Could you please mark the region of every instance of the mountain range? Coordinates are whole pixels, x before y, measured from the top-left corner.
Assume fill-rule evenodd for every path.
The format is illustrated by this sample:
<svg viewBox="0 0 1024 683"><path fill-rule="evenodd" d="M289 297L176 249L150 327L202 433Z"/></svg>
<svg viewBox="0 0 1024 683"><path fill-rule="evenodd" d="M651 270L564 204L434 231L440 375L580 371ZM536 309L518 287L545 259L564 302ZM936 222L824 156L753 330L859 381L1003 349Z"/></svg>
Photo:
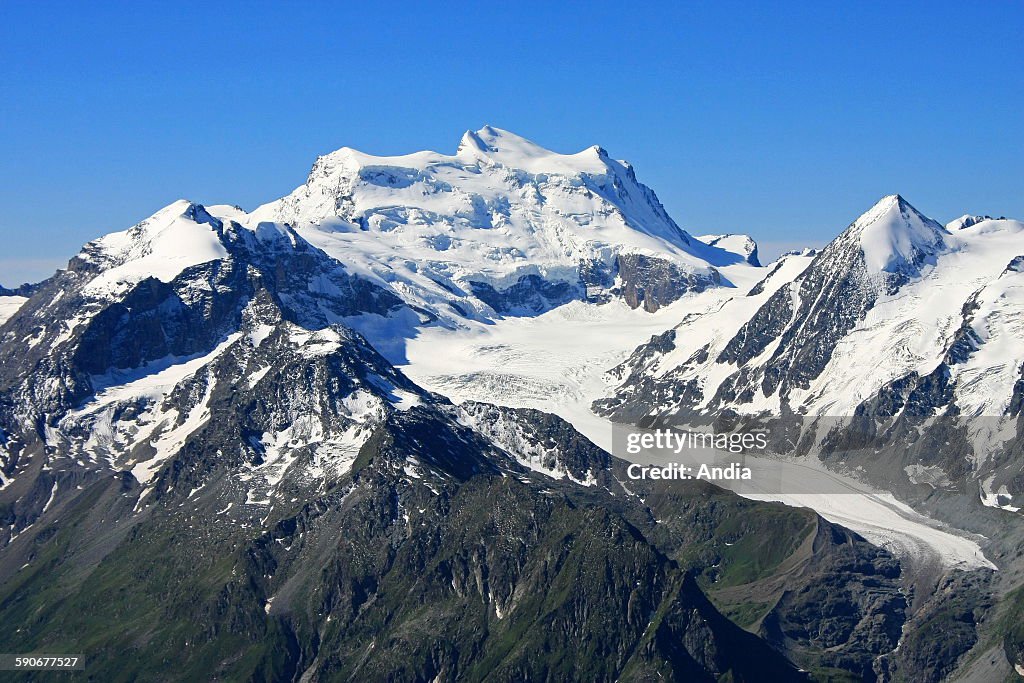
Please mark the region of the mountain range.
<svg viewBox="0 0 1024 683"><path fill-rule="evenodd" d="M49 280L0 292L0 617L0 652L82 652L91 680L710 680L1009 680L1024 673L1024 452L1024 316L1024 222L971 215L940 225L894 194L881 199L821 250L788 254L762 267L754 240L742 233L694 236L675 223L631 166L598 147L560 155L504 130L488 127L464 134L454 155L427 152L382 158L343 148L316 160L303 186L255 210L178 200L134 226L91 241ZM632 427L715 423L723 418L771 428L771 461L863 485L839 515L823 491L743 496L705 481L635 481L611 434ZM898 544L872 515L882 506L907 525Z"/></svg>

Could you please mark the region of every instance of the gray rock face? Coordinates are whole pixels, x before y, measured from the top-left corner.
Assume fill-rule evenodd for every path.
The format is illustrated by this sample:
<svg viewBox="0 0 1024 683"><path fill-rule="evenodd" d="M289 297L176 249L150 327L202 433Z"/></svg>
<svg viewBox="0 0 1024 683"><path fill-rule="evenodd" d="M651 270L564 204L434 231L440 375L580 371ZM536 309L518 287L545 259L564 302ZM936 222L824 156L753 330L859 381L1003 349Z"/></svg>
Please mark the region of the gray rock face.
<svg viewBox="0 0 1024 683"><path fill-rule="evenodd" d="M0 296L14 296L29 297L45 285L47 281L42 281L37 283L24 283L21 285L14 288L7 288L0 285Z"/></svg>
<svg viewBox="0 0 1024 683"><path fill-rule="evenodd" d="M837 526L820 524L813 537L812 548L815 558L804 570L800 583L782 595L761 620L758 632L797 661L850 671L864 680L874 680L877 674L876 661L880 652L889 653L896 649L904 626L907 601L897 580L901 573L899 565L887 554L860 547L855 535Z"/></svg>
<svg viewBox="0 0 1024 683"><path fill-rule="evenodd" d="M612 266L599 260L580 262L578 282L551 281L535 274L525 275L512 285L499 290L485 282L469 281L472 293L499 314L505 316L537 315L574 300L605 302L618 295L631 307L653 312L691 292L700 292L710 287L731 286L713 267L708 275L687 271L668 260L639 254L619 254Z"/></svg>
<svg viewBox="0 0 1024 683"><path fill-rule="evenodd" d="M522 277L513 285L499 291L489 284L481 282L469 282L474 295L487 304L500 315L536 315L573 300L582 299L582 292L578 285L562 281L550 282L537 275L530 274Z"/></svg>
<svg viewBox="0 0 1024 683"><path fill-rule="evenodd" d="M642 307L650 313L678 299L688 292L699 292L710 287L723 285L723 279L717 270L711 268L711 274L707 276L685 272L669 261L639 254L620 254L617 259L618 275L620 279L622 295L627 304L633 308Z"/></svg>

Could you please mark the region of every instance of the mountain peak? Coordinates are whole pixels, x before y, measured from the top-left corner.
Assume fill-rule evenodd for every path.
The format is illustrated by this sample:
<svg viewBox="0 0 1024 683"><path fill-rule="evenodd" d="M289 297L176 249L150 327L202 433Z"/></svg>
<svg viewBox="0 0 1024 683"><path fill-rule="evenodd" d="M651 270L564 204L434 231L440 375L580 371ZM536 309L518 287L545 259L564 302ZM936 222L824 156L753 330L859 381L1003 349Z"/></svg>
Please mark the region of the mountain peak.
<svg viewBox="0 0 1024 683"><path fill-rule="evenodd" d="M946 224L946 229L951 232L968 228L987 220L993 220L993 217L988 215L977 215L965 214Z"/></svg>
<svg viewBox="0 0 1024 683"><path fill-rule="evenodd" d="M717 247L726 251L740 255L746 262L757 267L761 266L758 256L758 246L755 240L750 236L743 234L726 233L722 234L704 235L694 237L699 241L710 246Z"/></svg>
<svg viewBox="0 0 1024 683"><path fill-rule="evenodd" d="M473 134L487 147L490 152L498 154L506 154L511 153L529 156L547 156L555 153L515 133L488 125L487 124Z"/></svg>
<svg viewBox="0 0 1024 683"><path fill-rule="evenodd" d="M467 152L476 155L485 155L491 151L487 145L480 136L478 132L467 130L463 135L457 149L456 156L461 156Z"/></svg>
<svg viewBox="0 0 1024 683"><path fill-rule="evenodd" d="M926 254L934 253L944 242L947 231L938 223L922 214L897 193L883 197L855 221L848 230L849 234L857 237L869 272L875 273L899 271L909 264L919 263Z"/></svg>
<svg viewBox="0 0 1024 683"><path fill-rule="evenodd" d="M543 147L526 138L509 131L487 125L475 131L466 131L460 141L455 158L467 157L490 162L536 174L552 174L575 175L582 173L603 174L608 172L608 155L601 147L594 145L574 154L562 154Z"/></svg>
<svg viewBox="0 0 1024 683"><path fill-rule="evenodd" d="M76 258L91 262L101 268L102 272L90 282L86 291L93 293L117 294L132 284L151 276L167 283L187 267L226 257L227 253L220 239L221 221L213 216L202 205L180 198L127 230L110 233L87 244Z"/></svg>
<svg viewBox="0 0 1024 683"><path fill-rule="evenodd" d="M750 256L698 243L674 223L652 190L638 181L631 166L615 160L596 144L572 155L555 152L507 130L488 125L463 132L455 154L424 151L395 156L375 156L344 148L318 158L304 186L235 220L252 227L262 222L288 224L316 246L350 264L354 271L377 277L382 273L420 295L417 305L436 307L446 316L452 296L466 297L457 304L465 310L480 303L481 315L489 315L497 295L478 298L474 291L510 292L513 298L538 285L549 291L529 301L548 301L553 287L562 287L560 297L581 289L581 266L602 287L608 287L621 266L619 255L628 254L669 264L664 272L683 273L688 284L722 283L715 267L738 263Z"/></svg>

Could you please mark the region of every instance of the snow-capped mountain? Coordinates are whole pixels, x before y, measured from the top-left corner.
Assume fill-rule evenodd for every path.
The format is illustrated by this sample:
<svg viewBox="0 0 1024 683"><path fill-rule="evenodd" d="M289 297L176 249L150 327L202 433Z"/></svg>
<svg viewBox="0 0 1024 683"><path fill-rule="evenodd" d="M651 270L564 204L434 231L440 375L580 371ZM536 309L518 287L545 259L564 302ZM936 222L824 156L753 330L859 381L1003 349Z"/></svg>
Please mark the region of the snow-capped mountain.
<svg viewBox="0 0 1024 683"><path fill-rule="evenodd" d="M369 348L353 330L361 330L387 358L404 358L403 340L425 325L457 326L505 315L535 314L572 300L620 301L651 312L687 293L732 286L719 270L748 266L749 253L737 253L696 241L671 220L652 191L637 181L631 168L595 146L572 156L553 153L507 131L487 127L465 134L455 156L426 152L398 157L374 157L344 148L317 160L306 184L287 196L248 213L232 205L203 206L179 199L131 228L91 241L53 279L3 300L7 323L0 329L3 390L16 397L5 409L4 483L12 483L26 463L18 430L40 431L45 446L67 460L89 468L116 467L131 471L144 485L208 419L219 376L253 388L272 366L265 354L313 356L343 348ZM339 412L381 416L380 402L402 403L401 382L382 370L370 384L356 382ZM319 417L301 429L305 438L358 450L351 423Z"/></svg>
<svg viewBox="0 0 1024 683"><path fill-rule="evenodd" d="M755 266L761 266L758 256L758 247L755 241L748 235L730 233L726 234L697 236L696 239L709 245L742 255L747 262Z"/></svg>
<svg viewBox="0 0 1024 683"><path fill-rule="evenodd" d="M91 242L64 269L24 296L9 294L9 317L0 326L0 613L24 626L0 634L12 652L93 642L90 671L102 679L125 674L148 681L167 648L179 652L174 678L373 679L454 680L453 672L476 671L498 680L545 679L572 661L578 680L639 680L680 668L710 679L752 680L767 670L777 680L805 680L780 648L726 619L674 557L698 544L709 554L721 545L718 524L765 544L794 526L825 540L815 571L855 561L834 611L856 615L864 634L892 646L906 607L897 585L900 569L889 554L803 510L784 510L781 528L759 528L750 503L732 496L717 507L724 520L702 520L663 532L644 499L672 493L640 485L624 488L624 465L550 413L476 403L457 406L413 383L350 326L367 321L440 327L430 290L383 271L399 249L371 230L388 249L379 261L368 243L332 255L303 237L324 229L251 218L236 208L177 201L137 225ZM605 243L606 236L576 243L560 223L549 235L580 247L562 258L552 246L544 268L523 289L581 285L548 279L559 268L579 281L605 264L618 270L592 297L654 310L661 296L724 283L713 266L684 249L690 239L669 222L619 217L622 240ZM462 224L455 210L445 218L470 246L465 278L485 277L477 252L499 229ZM537 185L598 182L579 167L527 163ZM495 316L510 288L491 287L462 298ZM855 640L837 656L857 671L871 666L875 653ZM695 243L695 251L739 268L739 256ZM871 600L858 599L856 589L875 574L885 574ZM675 242L667 258L637 246ZM613 644L610 651L591 651L597 633ZM715 562L716 569L745 561L737 554ZM798 600L779 607L780 616L802 610ZM22 608L56 618L18 619ZM657 208L641 185L626 188ZM474 314L455 310L452 318L474 323ZM681 274L683 282L637 278ZM580 254L600 256L581 269ZM687 561L687 572L712 563ZM800 576L783 584L807 585Z"/></svg>
<svg viewBox="0 0 1024 683"><path fill-rule="evenodd" d="M57 275L36 286L0 291L0 616L25 627L0 636L5 651L43 651L66 634L102 634L103 652L148 655L97 657L95 675L130 670L146 680L145 661L180 655L184 679L216 668L221 678L454 680L496 671L495 680L553 679L570 660L580 680L645 680L665 675L713 680L805 680L798 667L844 671L862 679L915 670L923 660L945 676L972 645L977 629L941 636L942 658L916 636L955 624L939 608L948 593L987 618L990 562L974 541L914 520L929 538L958 542L948 557L916 552L917 536L894 554L873 546L889 532L848 505L832 522L806 509L743 499L696 481L673 485L627 480L626 463L608 453L610 423L722 414L843 417L869 424L868 450L884 436L874 425L904 415L899 444L933 416L993 416L969 441L1013 446L984 452L923 454L919 446L881 470L940 491L969 483L979 489L982 512L1003 515L1019 506L1024 352L1020 351L1024 223L967 216L943 228L896 195L884 198L820 252L791 253L762 268L753 239L739 234L692 236L678 226L628 165L595 146L577 154L557 154L506 131L486 127L465 134L455 153L375 157L344 148L317 159L305 184L254 211L176 201L131 228L90 241ZM848 433L830 432L819 439L825 457L849 450ZM113 626L97 630L82 605L94 605ZM60 629L26 614L60 613ZM910 513L892 501L893 520Z"/></svg>
<svg viewBox="0 0 1024 683"><path fill-rule="evenodd" d="M383 158L344 148L317 159L305 183L289 195L235 219L252 226L264 221L290 224L307 240L347 264L354 272L401 293L406 299L441 319L486 318L501 315L536 314L571 300L623 294L632 304L653 310L690 291L731 284L716 269L737 262L737 254L696 240L671 220L653 191L638 181L630 164L613 159L597 145L575 154L557 154L507 131L486 126L478 131L465 133L454 155L426 152Z"/></svg>
<svg viewBox="0 0 1024 683"><path fill-rule="evenodd" d="M1024 354L1019 341L1024 330L1024 297L1020 269L1024 247L1024 223L984 218L954 221L950 230L924 216L896 194L879 201L818 254L784 256L757 287L705 316L688 321L641 348L616 373L624 380L611 397L596 402L596 410L628 421L657 416L685 419L714 415L726 410L748 415L791 415L843 419L866 413L890 420L908 412L923 418L956 417L974 447L922 462L920 454L904 455L909 481L972 481L987 504L1009 504L1010 497L1020 493L1021 462L1004 463L994 472L998 448L1015 438ZM961 464L966 454L970 463L966 471Z"/></svg>

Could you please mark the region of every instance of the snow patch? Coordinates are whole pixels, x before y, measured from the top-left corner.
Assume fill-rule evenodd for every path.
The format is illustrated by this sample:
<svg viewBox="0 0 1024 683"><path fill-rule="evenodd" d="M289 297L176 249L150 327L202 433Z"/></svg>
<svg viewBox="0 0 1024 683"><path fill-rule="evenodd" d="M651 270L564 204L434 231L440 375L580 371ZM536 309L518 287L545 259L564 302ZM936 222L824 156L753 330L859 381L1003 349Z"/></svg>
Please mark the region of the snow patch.
<svg viewBox="0 0 1024 683"><path fill-rule="evenodd" d="M27 300L27 298L19 296L0 296L0 325L2 325L16 313Z"/></svg>

